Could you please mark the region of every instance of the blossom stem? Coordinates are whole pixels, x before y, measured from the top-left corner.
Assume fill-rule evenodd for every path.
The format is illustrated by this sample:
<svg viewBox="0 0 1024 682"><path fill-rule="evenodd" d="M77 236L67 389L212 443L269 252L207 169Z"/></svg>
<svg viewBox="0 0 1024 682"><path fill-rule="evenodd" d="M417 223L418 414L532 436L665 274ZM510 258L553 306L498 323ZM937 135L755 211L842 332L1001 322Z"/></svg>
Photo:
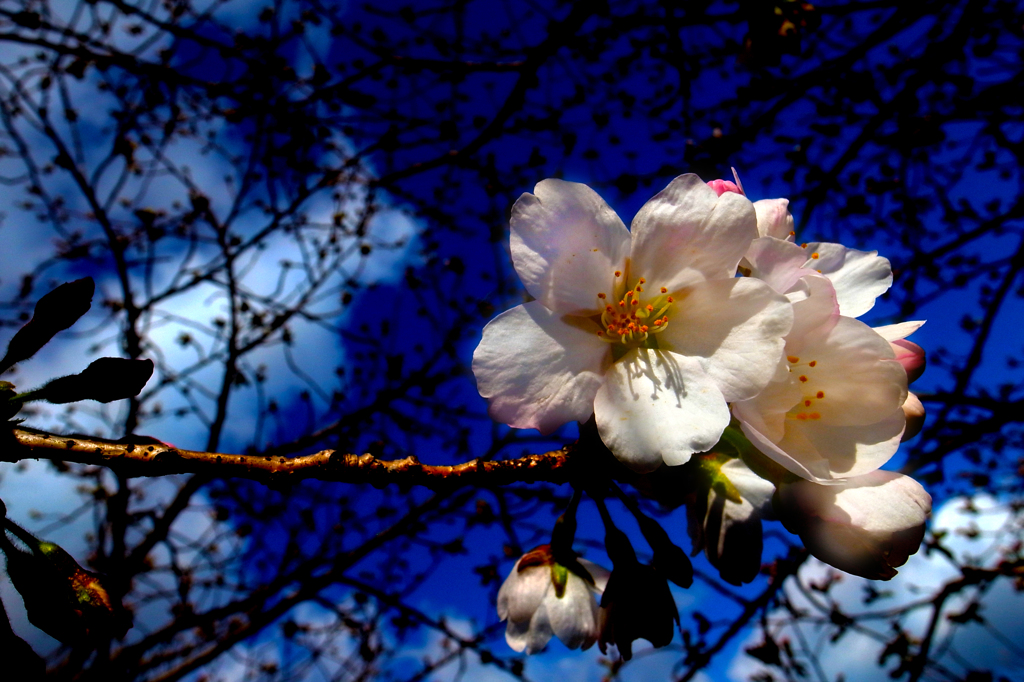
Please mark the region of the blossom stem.
<svg viewBox="0 0 1024 682"><path fill-rule="evenodd" d="M690 560L680 548L673 543L665 529L655 520L643 513L636 501L624 493L619 486L610 480L609 485L615 493L635 518L643 535L654 552L654 566L673 582L682 587L687 588L692 585L693 577L693 569Z"/></svg>
<svg viewBox="0 0 1024 682"><path fill-rule="evenodd" d="M582 490L574 485L572 498L565 512L557 519L553 531L550 545L553 556L558 563L566 565L575 560L575 555L572 550L572 546L577 526L576 515L582 495Z"/></svg>
<svg viewBox="0 0 1024 682"><path fill-rule="evenodd" d="M614 566L639 564L635 552L628 538L614 523L603 499L594 498L606 531L605 542L606 551Z"/></svg>

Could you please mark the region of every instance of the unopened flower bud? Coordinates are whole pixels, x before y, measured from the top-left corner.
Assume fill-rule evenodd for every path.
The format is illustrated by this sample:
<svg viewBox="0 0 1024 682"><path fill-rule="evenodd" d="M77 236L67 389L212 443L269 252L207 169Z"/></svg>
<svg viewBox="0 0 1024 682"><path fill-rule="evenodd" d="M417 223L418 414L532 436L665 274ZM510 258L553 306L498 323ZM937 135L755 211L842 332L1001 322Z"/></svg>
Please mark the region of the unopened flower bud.
<svg viewBox="0 0 1024 682"><path fill-rule="evenodd" d="M926 520L931 510L931 497L918 482L907 476L889 471L878 470L832 485L821 485L805 480L781 484L773 501L775 510L788 530L799 535L810 552L821 561L849 573L866 578L888 580L897 574L896 567L902 566L918 549L923 538Z"/></svg>
<svg viewBox="0 0 1024 682"><path fill-rule="evenodd" d="M721 179L718 179L707 182L707 185L713 189L719 197L728 192L731 192L743 195L744 193L737 184L731 181Z"/></svg>
<svg viewBox="0 0 1024 682"><path fill-rule="evenodd" d="M602 653L607 653L607 644L614 644L623 660L629 660L632 655L632 642L637 639L646 639L655 647L667 646L673 638L673 625L679 621L678 611L665 577L652 567L635 561L617 563L610 576L601 601L601 621L599 646Z"/></svg>
<svg viewBox="0 0 1024 682"><path fill-rule="evenodd" d="M4 381L0 381L0 421L7 421L17 414L21 406L21 402L12 400L16 395L14 384Z"/></svg>
<svg viewBox="0 0 1024 682"><path fill-rule="evenodd" d="M904 413L906 418L906 426L901 440L906 441L917 435L923 427L926 414L925 408L920 400L914 393L908 392L908 396L902 407Z"/></svg>
<svg viewBox="0 0 1024 682"><path fill-rule="evenodd" d="M754 581L760 570L763 545L762 519L770 510L770 502L775 489L774 484L754 473L741 459L732 459L721 465L715 473L713 485L687 508L689 531L693 540L695 553L703 549L709 562L718 569L723 580L735 586ZM730 486L722 485L726 480Z"/></svg>
<svg viewBox="0 0 1024 682"><path fill-rule="evenodd" d="M9 343L6 355L0 362L0 373L21 361L30 358L56 334L72 325L90 309L95 287L93 279L88 277L68 283L62 284L39 299L35 307L33 317L14 336Z"/></svg>
<svg viewBox="0 0 1024 682"><path fill-rule="evenodd" d="M908 383L911 383L921 376L926 367L926 357L924 349L917 344L905 339L900 339L890 342L896 357L907 373Z"/></svg>
<svg viewBox="0 0 1024 682"><path fill-rule="evenodd" d="M772 237L783 240L794 241L794 219L788 209L789 200L784 198L766 199L753 202L757 221L757 228L759 237Z"/></svg>
<svg viewBox="0 0 1024 682"><path fill-rule="evenodd" d="M29 552L16 547L4 533L0 535L0 546L7 558L7 571L13 585L22 596L30 622L51 636L66 644L76 644L96 637L121 636L131 627L131 616L119 604L115 604L102 584L100 576L84 569L61 547L53 543L39 541L29 534L8 521L7 528L29 547Z"/></svg>
<svg viewBox="0 0 1024 682"><path fill-rule="evenodd" d="M100 358L89 365L85 370L78 374L55 379L39 390L38 397L53 403L61 404L89 399L105 403L136 396L142 389L152 375L154 368L152 360L127 359L121 358Z"/></svg>

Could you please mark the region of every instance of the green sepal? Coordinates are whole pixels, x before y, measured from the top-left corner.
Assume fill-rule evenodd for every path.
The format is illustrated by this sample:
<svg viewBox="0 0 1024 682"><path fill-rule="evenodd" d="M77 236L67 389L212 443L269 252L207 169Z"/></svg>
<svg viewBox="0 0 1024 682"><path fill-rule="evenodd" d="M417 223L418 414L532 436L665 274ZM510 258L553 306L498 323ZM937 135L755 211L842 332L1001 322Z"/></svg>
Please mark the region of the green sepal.
<svg viewBox="0 0 1024 682"><path fill-rule="evenodd" d="M550 567L552 583L555 589L556 597L560 599L564 596L569 574L568 568L554 561Z"/></svg>
<svg viewBox="0 0 1024 682"><path fill-rule="evenodd" d="M742 503L742 497L739 491L726 475L721 472L722 465L734 457L715 452L711 452L697 456L696 461L697 467L709 488L714 488L722 494L730 501L737 503Z"/></svg>

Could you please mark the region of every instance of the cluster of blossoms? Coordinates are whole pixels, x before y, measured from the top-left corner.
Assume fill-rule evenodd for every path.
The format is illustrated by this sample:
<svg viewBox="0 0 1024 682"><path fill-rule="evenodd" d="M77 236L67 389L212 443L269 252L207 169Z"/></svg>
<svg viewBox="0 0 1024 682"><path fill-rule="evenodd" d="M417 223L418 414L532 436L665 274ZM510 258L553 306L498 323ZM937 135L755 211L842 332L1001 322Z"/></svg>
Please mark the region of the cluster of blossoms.
<svg viewBox="0 0 1024 682"><path fill-rule="evenodd" d="M760 567L760 518L777 517L821 560L856 575L887 580L920 545L932 501L920 485L904 475L880 470L904 440L919 431L925 413L907 386L924 369L924 350L905 338L923 323L911 322L874 329L858 320L893 282L887 259L831 243L796 244L787 199L749 201L738 184L683 174L644 205L628 229L600 197L588 186L549 178L515 202L511 220L511 251L515 269L533 300L503 313L487 325L472 363L478 387L496 421L548 434L569 421L593 422L602 442L621 463L642 475L700 460L701 470L713 472L699 502L688 507L695 552L703 549L729 582L751 581ZM603 568L570 569L561 589L552 581L558 561L536 551L521 558L499 594L499 614L508 620L508 642L518 650L538 651L554 633L569 646L587 646L629 626L631 616L616 618L607 601ZM609 584L622 572L609 546L614 567Z"/></svg>

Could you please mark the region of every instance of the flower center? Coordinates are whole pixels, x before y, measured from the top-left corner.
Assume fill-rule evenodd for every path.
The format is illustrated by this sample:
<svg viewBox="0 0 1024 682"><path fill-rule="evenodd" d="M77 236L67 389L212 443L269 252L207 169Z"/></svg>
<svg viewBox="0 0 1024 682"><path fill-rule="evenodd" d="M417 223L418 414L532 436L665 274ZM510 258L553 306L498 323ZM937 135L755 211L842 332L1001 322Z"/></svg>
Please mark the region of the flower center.
<svg viewBox="0 0 1024 682"><path fill-rule="evenodd" d="M660 287L656 293L648 293L645 288L646 280L642 277L638 278L633 286L627 289L627 279L621 271L614 271L615 283L611 297L603 292L597 294L599 305L604 309L599 318L599 323L602 329L596 333L602 339L614 344L630 347L657 347L653 336L666 328L669 320L668 313L674 301L666 287Z"/></svg>

